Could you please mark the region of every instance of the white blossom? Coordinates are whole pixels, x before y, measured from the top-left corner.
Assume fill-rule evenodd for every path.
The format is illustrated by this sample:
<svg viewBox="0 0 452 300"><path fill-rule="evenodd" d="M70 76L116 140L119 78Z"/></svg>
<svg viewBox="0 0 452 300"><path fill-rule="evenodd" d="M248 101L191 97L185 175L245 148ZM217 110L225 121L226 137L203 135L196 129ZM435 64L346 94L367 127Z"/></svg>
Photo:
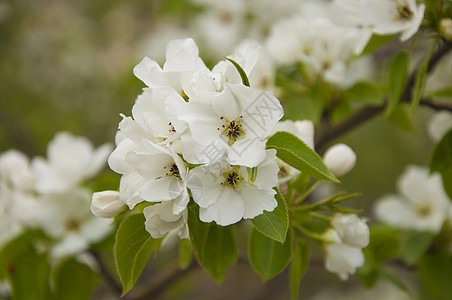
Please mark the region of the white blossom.
<svg viewBox="0 0 452 300"><path fill-rule="evenodd" d="M415 166L409 166L401 176L398 182L398 188L399 194L384 196L377 203L375 207L376 217L382 221L403 229L422 231L426 231L434 233L438 233L447 217L450 206L450 201L444 191L440 175L436 174L430 175L427 168Z"/></svg>
<svg viewBox="0 0 452 300"><path fill-rule="evenodd" d="M325 264L325 268L329 271L337 274L343 280L348 279L349 275L354 274L356 269L364 264L364 257L362 249L368 245L369 241L369 229L365 220L354 215L337 213L333 215L332 220L333 229L329 230L326 235L331 241L325 244L326 257Z"/></svg>
<svg viewBox="0 0 452 300"><path fill-rule="evenodd" d="M355 166L356 160L356 155L352 149L348 146L344 144L336 144L328 149L324 155L323 159L326 165L332 172L336 176L340 176L344 175L350 171Z"/></svg>
<svg viewBox="0 0 452 300"><path fill-rule="evenodd" d="M187 218L188 214L187 209L185 209L175 214L172 201L158 203L147 207L143 211L146 219L145 226L146 230L150 233L153 238L157 239L165 237L168 233L173 233L177 234L181 238L189 239L188 231Z"/></svg>
<svg viewBox="0 0 452 300"><path fill-rule="evenodd" d="M215 221L218 225L226 226L237 222L243 219L250 219L262 214L264 210L271 211L277 206L277 202L274 196L276 193L273 189L277 184L277 174L279 169L275 160L276 150L266 150L266 157L264 161L257 166L257 175L256 180L252 183L248 183L248 169L242 166L231 166L227 163L210 166L202 166L191 169L188 181L188 187L191 189L194 201L200 206L200 219L204 222L210 222Z"/></svg>
<svg viewBox="0 0 452 300"><path fill-rule="evenodd" d="M88 179L95 175L104 165L107 157L111 151L111 145L105 144L96 149L93 146L86 138L74 136L66 132L57 133L53 140L49 143L47 151L47 160L38 156L32 160L32 166L33 172L36 176L36 190L40 193L56 193L63 192L72 188L84 180Z"/></svg>

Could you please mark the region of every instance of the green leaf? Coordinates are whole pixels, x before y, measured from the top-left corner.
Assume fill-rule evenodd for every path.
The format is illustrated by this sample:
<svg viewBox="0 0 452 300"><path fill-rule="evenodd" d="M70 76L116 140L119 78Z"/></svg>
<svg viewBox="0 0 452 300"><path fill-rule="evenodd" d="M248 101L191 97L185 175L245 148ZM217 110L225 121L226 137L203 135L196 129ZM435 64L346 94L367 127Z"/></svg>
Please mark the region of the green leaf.
<svg viewBox="0 0 452 300"><path fill-rule="evenodd" d="M240 65L236 62L230 58L228 58L226 57L225 59L231 62L236 68L239 73L242 80L243 85L250 87L250 83L248 77L246 73Z"/></svg>
<svg viewBox="0 0 452 300"><path fill-rule="evenodd" d="M188 225L191 242L196 256L200 264L211 273L214 279L219 283L224 279L227 268L233 264L234 264L237 259L237 250L233 233L233 226L220 226L213 223L205 223L199 220L199 207L194 202L190 202L188 206Z"/></svg>
<svg viewBox="0 0 452 300"><path fill-rule="evenodd" d="M435 254L431 254L425 256L421 258L418 264L418 268L421 280L427 289L436 297L440 299L451 299L452 291L452 286L451 282L452 274L452 256L448 255Z"/></svg>
<svg viewBox="0 0 452 300"><path fill-rule="evenodd" d="M438 172L442 173L452 168L452 130L449 130L442 138L438 143L435 148L432 155L430 162L430 173Z"/></svg>
<svg viewBox="0 0 452 300"><path fill-rule="evenodd" d="M53 274L54 284L54 299L76 300L89 299L89 298L97 283L97 274L87 265L79 262L74 258L68 258L60 263L56 268Z"/></svg>
<svg viewBox="0 0 452 300"><path fill-rule="evenodd" d="M441 173L443 185L445 191L451 201L452 201L452 168L445 171L444 171Z"/></svg>
<svg viewBox="0 0 452 300"><path fill-rule="evenodd" d="M427 94L427 98L428 97L445 98L452 99L452 87L448 87L444 88L431 92Z"/></svg>
<svg viewBox="0 0 452 300"><path fill-rule="evenodd" d="M1 248L0 255L0 279L6 278L7 274L7 270L14 268L15 264L20 262L22 257L27 255L27 253L34 251L34 245L37 240L45 238L44 234L38 230L27 230L18 236L14 238L8 242Z"/></svg>
<svg viewBox="0 0 452 300"><path fill-rule="evenodd" d="M277 156L282 160L288 164L304 173L312 176L316 178L336 182L340 182L330 171L318 154L310 148L302 141L295 136L287 132L280 131L276 133L271 137L268 140L266 145L268 149L277 149Z"/></svg>
<svg viewBox="0 0 452 300"><path fill-rule="evenodd" d="M388 118L389 121L401 128L408 131L414 131L415 129L414 125L405 103L398 103Z"/></svg>
<svg viewBox="0 0 452 300"><path fill-rule="evenodd" d="M306 272L309 265L310 254L310 250L306 243L304 239L300 238L295 243L295 247L291 266L290 275L290 286L292 298L294 300L298 298L300 282Z"/></svg>
<svg viewBox="0 0 452 300"><path fill-rule="evenodd" d="M284 245L274 240L269 238L262 234L254 228L252 228L249 239L248 253L250 262L255 271L260 274L264 282L272 278L284 270L291 258L292 254L292 230L289 230Z"/></svg>
<svg viewBox="0 0 452 300"><path fill-rule="evenodd" d="M389 260L393 258L397 255L400 245L398 234L396 230L389 227L384 226L380 226L371 229L370 234L370 242L369 246L363 249L363 251L367 260L367 256L371 256L372 260L376 262L383 262Z"/></svg>
<svg viewBox="0 0 452 300"><path fill-rule="evenodd" d="M408 72L410 56L408 52L404 51L399 51L396 55L391 62L389 78L389 95L388 104L385 112L385 116L388 117L392 114L398 103L404 90L408 77Z"/></svg>
<svg viewBox="0 0 452 300"><path fill-rule="evenodd" d="M399 253L400 257L409 265L415 265L428 249L432 242L433 238L432 234L427 232L418 232L414 231L412 232L408 232L401 237L401 241Z"/></svg>
<svg viewBox="0 0 452 300"><path fill-rule="evenodd" d="M251 184L256 180L258 169L257 167L253 167L253 168L248 167L247 169L248 171L248 182Z"/></svg>
<svg viewBox="0 0 452 300"><path fill-rule="evenodd" d="M414 86L412 98L411 100L410 113L413 114L413 113L419 104L419 103L424 92L426 81L426 77L428 65L429 60L425 60L420 66L417 72Z"/></svg>
<svg viewBox="0 0 452 300"><path fill-rule="evenodd" d="M46 253L39 254L33 249L21 256L19 262L15 263L8 274L8 278L12 288L12 299L19 300L42 299L50 299L50 266Z"/></svg>
<svg viewBox="0 0 452 300"><path fill-rule="evenodd" d="M192 249L191 245L190 240L186 239L180 239L179 246L179 264L182 270L183 270L187 269L190 264L192 260Z"/></svg>
<svg viewBox="0 0 452 300"><path fill-rule="evenodd" d="M149 233L145 229L145 218L143 214L133 214L124 219L119 226L116 236L116 240L114 248L116 267L123 286L123 290L122 295L124 295L134 286L150 257L154 249L158 249L161 243L162 239L153 239Z"/></svg>
<svg viewBox="0 0 452 300"><path fill-rule="evenodd" d="M275 189L278 193L274 196L278 203L278 205L272 212L264 211L262 215L257 216L251 220L254 226L259 232L268 237L283 244L286 239L286 235L288 230L289 224L289 219L288 210L286 202L283 197L277 189Z"/></svg>
<svg viewBox="0 0 452 300"><path fill-rule="evenodd" d="M373 52L385 44L392 39L396 35L381 35L373 34L371 38L369 40L367 44L361 54L361 55L365 55Z"/></svg>
<svg viewBox="0 0 452 300"><path fill-rule="evenodd" d="M343 96L345 100L353 102L358 102L374 106L378 106L382 104L384 97L384 93L382 89L376 85L370 82L357 82L353 87L346 91L345 91Z"/></svg>
<svg viewBox="0 0 452 300"><path fill-rule="evenodd" d="M227 269L237 261L237 249L234 236L234 226L222 226L214 224L211 224L208 235L206 245L203 267L209 271L214 279L219 283L223 282Z"/></svg>
<svg viewBox="0 0 452 300"><path fill-rule="evenodd" d="M188 224L189 232L191 243L197 259L202 266L204 264L204 260L205 252L209 230L211 223L207 223L203 222L199 219L199 207L194 201L190 201L188 205L188 218L187 222Z"/></svg>

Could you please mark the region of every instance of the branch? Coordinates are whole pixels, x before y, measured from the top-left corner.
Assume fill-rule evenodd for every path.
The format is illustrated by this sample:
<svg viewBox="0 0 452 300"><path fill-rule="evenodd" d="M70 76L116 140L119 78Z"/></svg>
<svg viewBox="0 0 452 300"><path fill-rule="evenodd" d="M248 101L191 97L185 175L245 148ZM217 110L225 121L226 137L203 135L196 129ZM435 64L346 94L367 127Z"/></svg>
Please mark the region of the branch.
<svg viewBox="0 0 452 300"><path fill-rule="evenodd" d="M365 107L356 112L356 113L347 119L335 126L332 126L327 123L322 123L318 134L315 139L315 144L317 149L323 148L327 143L352 129L373 118L385 109L386 105L386 100L383 105L378 107L372 106ZM430 73L438 62L448 53L452 50L452 44L446 41L444 41L441 45L432 55L427 68L427 73ZM410 75L408 79L404 90L401 97L400 102L411 102L412 91L418 70L418 66ZM452 111L452 107L449 105L436 103L429 99L422 99L420 102L421 105L429 107L435 110L445 110Z"/></svg>
<svg viewBox="0 0 452 300"><path fill-rule="evenodd" d="M160 295L169 287L176 281L184 276L190 272L198 268L198 263L197 265L196 259L192 259L192 261L189 266L185 269L181 269L178 262L166 269L165 273L162 272L158 274L148 283L146 288L138 292L136 296L127 299L134 300L143 300L154 299Z"/></svg>
<svg viewBox="0 0 452 300"><path fill-rule="evenodd" d="M122 290L121 286L118 283L114 277L108 271L105 266L98 252L93 251L89 251L89 253L93 256L97 263L101 273L102 277L110 288L117 294L121 294Z"/></svg>

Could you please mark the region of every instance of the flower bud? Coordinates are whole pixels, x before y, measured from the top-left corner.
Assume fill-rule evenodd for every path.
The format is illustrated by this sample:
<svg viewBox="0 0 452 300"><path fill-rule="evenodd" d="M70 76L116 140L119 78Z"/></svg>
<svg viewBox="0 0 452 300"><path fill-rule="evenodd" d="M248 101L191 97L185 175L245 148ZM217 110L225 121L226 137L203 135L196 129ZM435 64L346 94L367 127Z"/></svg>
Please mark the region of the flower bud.
<svg viewBox="0 0 452 300"><path fill-rule="evenodd" d="M341 176L349 172L354 166L356 162L356 155L350 147L344 144L336 144L327 150L324 156L324 161L327 166L332 172L336 176Z"/></svg>
<svg viewBox="0 0 452 300"><path fill-rule="evenodd" d="M334 228L340 237L343 243L353 247L362 248L366 247L369 243L369 229L366 223L366 220L357 216L353 214L347 214L335 213L331 221Z"/></svg>
<svg viewBox="0 0 452 300"><path fill-rule="evenodd" d="M440 27L439 29L440 33L446 40L451 41L452 41L452 19L444 18L440 20Z"/></svg>
<svg viewBox="0 0 452 300"><path fill-rule="evenodd" d="M119 192L115 191L103 191L101 192L97 192L93 194L92 199L91 207L90 208L92 213L96 216L102 218L111 218L116 216L125 210L126 208L125 204L119 199Z"/></svg>

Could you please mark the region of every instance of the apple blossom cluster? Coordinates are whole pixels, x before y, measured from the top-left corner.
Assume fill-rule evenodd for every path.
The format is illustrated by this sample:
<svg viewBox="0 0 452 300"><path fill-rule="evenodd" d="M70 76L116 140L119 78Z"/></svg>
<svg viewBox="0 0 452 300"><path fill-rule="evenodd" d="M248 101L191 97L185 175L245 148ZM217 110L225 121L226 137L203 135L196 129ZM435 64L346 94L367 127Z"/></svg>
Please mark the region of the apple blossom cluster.
<svg viewBox="0 0 452 300"><path fill-rule="evenodd" d="M277 206L274 188L277 184L279 168L275 156L276 150L265 150L265 140L283 115L283 110L277 98L267 92L254 88L253 70L258 60L259 48L252 44L237 50L236 55L228 57L234 62L226 60L219 62L212 70L208 69L198 55L198 48L191 38L170 41L166 51L166 61L162 67L146 56L134 69L134 74L147 85L137 99L132 109L132 117L123 116L116 139L117 146L108 159L108 163L113 170L122 175L119 192L110 191L93 194L92 211L99 216L120 202L126 203L131 210L140 202L154 203L143 210L146 220L146 230L155 238L161 238L170 232L175 232L182 238L188 238L187 219L187 206L191 196L200 208L199 217L203 222L213 222L225 226L262 214L264 210L271 211ZM239 64L250 78L251 86L244 85L240 74L234 63Z"/></svg>
<svg viewBox="0 0 452 300"><path fill-rule="evenodd" d="M99 172L104 166L108 155L111 151L111 146L107 144L95 149L87 139L82 137L77 137L65 132L61 132L49 143L47 151L47 159L36 157L30 161L26 155L16 150L10 150L0 155L0 219L2 230L0 234L0 248L5 243L27 229L40 229L54 241L49 249L51 254L55 258L77 254L87 249L90 244L100 241L111 231L110 220L96 218L89 212L90 196L91 192L80 186L84 181L91 178Z"/></svg>

